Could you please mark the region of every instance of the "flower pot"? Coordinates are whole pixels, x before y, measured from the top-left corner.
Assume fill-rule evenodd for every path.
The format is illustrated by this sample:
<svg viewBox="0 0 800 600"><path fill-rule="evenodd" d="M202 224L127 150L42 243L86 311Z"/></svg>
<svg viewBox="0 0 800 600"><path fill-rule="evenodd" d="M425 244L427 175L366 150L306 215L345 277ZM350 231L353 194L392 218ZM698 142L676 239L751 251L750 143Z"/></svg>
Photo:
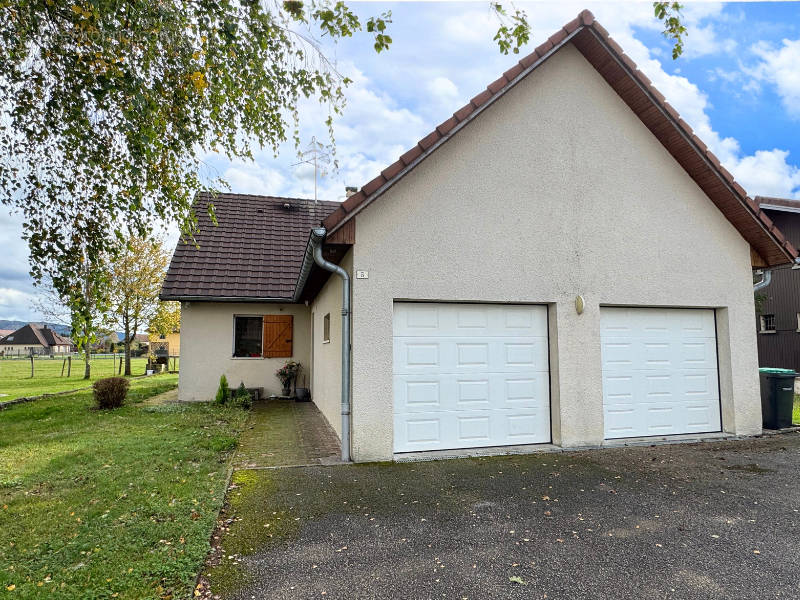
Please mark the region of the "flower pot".
<svg viewBox="0 0 800 600"><path fill-rule="evenodd" d="M282 396L290 396L291 392L290 388L291 387L287 386L282 389Z"/></svg>

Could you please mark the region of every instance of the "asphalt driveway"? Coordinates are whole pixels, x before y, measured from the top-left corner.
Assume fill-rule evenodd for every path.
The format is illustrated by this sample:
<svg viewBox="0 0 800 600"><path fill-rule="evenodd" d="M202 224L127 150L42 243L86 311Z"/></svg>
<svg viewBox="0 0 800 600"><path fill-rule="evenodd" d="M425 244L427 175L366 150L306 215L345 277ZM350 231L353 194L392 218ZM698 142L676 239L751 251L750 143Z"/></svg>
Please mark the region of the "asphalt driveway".
<svg viewBox="0 0 800 600"><path fill-rule="evenodd" d="M382 464L237 471L214 565L208 569L210 593L231 600L278 598L550 598L578 599L669 598L799 598L800 586L800 434L794 433L753 440L401 464Z"/></svg>

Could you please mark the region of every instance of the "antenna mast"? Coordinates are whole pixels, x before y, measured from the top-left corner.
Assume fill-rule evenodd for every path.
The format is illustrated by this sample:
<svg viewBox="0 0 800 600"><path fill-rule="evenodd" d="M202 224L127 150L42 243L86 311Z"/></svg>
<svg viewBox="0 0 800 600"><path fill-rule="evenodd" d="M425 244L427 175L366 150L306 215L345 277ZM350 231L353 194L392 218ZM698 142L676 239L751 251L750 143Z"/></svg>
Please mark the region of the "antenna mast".
<svg viewBox="0 0 800 600"><path fill-rule="evenodd" d="M314 202L318 202L318 178L326 176L328 172L327 169L330 162L330 154L327 148L312 135L311 141L306 150L299 153L300 160L290 166L297 166L303 164L313 165L314 169Z"/></svg>

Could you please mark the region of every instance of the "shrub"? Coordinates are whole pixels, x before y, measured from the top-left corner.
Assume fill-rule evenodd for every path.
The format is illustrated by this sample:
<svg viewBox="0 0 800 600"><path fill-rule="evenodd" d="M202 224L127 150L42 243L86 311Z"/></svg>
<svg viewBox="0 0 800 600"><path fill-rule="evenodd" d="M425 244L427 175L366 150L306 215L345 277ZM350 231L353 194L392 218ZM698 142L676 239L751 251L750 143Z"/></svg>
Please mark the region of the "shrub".
<svg viewBox="0 0 800 600"><path fill-rule="evenodd" d="M120 407L124 404L129 386L129 381L122 377L111 377L96 381L93 385L93 394L96 407L100 409L112 409Z"/></svg>
<svg viewBox="0 0 800 600"><path fill-rule="evenodd" d="M222 374L219 381L219 386L215 398L215 404L222 405L226 404L229 399L230 393L226 376Z"/></svg>
<svg viewBox="0 0 800 600"><path fill-rule="evenodd" d="M235 406L240 407L245 409L249 409L252 404L252 399L250 393L246 388L244 383L241 382L234 395L232 399L232 404Z"/></svg>

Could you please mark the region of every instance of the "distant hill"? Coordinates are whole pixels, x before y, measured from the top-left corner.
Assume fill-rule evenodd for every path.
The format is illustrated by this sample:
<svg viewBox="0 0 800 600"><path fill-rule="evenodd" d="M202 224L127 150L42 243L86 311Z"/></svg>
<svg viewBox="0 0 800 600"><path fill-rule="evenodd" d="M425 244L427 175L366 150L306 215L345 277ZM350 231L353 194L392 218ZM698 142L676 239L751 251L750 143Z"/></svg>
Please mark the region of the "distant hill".
<svg viewBox="0 0 800 600"><path fill-rule="evenodd" d="M0 329L16 330L28 324L28 321L0 320ZM70 327L64 325L44 322L36 322L49 328L55 331L61 335L69 336L70 332Z"/></svg>

